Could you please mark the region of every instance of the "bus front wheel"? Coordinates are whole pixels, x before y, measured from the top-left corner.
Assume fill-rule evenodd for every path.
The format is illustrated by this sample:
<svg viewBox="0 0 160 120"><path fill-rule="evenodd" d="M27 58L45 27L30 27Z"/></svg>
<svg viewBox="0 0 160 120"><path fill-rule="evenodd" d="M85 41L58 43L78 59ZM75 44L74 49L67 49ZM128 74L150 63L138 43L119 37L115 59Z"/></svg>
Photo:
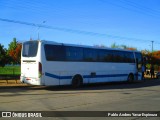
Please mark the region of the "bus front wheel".
<svg viewBox="0 0 160 120"><path fill-rule="evenodd" d="M77 88L81 86L83 83L82 77L80 75L76 75L72 80L72 86L73 88Z"/></svg>
<svg viewBox="0 0 160 120"><path fill-rule="evenodd" d="M129 74L128 78L128 82L131 83L134 81L134 75L133 74Z"/></svg>

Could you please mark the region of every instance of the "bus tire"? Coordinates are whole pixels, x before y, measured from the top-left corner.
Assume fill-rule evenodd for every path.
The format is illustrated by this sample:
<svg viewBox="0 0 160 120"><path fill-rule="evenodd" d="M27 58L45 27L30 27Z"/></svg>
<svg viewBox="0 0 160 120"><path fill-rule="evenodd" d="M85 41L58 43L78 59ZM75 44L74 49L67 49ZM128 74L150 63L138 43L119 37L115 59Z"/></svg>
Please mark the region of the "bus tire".
<svg viewBox="0 0 160 120"><path fill-rule="evenodd" d="M72 82L72 87L74 88L78 88L83 84L83 80L81 76L79 75L77 75L73 77Z"/></svg>
<svg viewBox="0 0 160 120"><path fill-rule="evenodd" d="M127 82L128 81L130 83L134 82L134 75L133 74L129 74Z"/></svg>

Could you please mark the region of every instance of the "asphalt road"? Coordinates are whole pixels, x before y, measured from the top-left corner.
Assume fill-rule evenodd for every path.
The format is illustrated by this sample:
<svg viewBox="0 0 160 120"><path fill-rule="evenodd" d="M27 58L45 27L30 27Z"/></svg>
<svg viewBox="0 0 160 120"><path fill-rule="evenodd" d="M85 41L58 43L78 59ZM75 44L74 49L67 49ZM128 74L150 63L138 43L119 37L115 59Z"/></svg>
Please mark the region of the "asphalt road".
<svg viewBox="0 0 160 120"><path fill-rule="evenodd" d="M131 83L133 84L125 83L111 83L95 85L88 85L78 89L74 89L68 86L54 87L30 86L14 86L0 87L0 111L160 111L160 80L148 80L141 83ZM155 117L149 118L151 117L119 117L121 118L113 117L99 117L102 119L123 119L121 120L128 119L140 120L147 119L156 119L160 120L160 118ZM55 117L53 118L46 118L48 119L67 120L76 118L72 117ZM89 120L93 119L95 120L99 119L98 117L84 117ZM83 117L79 117L75 119L84 119ZM45 119L43 118L37 118L40 119ZM5 118L0 118L1 120ZM19 117L15 119L20 119Z"/></svg>

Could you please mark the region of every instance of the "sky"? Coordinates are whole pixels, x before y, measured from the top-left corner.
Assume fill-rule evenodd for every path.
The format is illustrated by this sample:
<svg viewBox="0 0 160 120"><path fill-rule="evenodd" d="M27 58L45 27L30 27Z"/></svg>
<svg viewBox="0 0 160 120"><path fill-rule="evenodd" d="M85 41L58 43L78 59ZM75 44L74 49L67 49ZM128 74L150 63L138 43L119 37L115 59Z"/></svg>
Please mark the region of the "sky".
<svg viewBox="0 0 160 120"><path fill-rule="evenodd" d="M114 43L118 45L126 45L130 47L134 47L140 50L152 50L152 42L153 40L153 50L160 50L160 0L0 0L0 44L4 45L5 48L8 48L8 45L15 37L19 42L23 42L31 39L35 40L39 39L44 40L48 40L63 43L68 43L84 45L103 45L109 47Z"/></svg>

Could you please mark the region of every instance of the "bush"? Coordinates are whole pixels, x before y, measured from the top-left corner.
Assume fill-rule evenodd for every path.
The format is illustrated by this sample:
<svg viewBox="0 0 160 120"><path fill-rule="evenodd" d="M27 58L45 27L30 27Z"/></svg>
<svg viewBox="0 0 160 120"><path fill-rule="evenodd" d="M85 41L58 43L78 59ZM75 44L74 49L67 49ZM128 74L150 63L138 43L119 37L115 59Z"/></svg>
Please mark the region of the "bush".
<svg viewBox="0 0 160 120"><path fill-rule="evenodd" d="M20 66L6 66L4 67L0 67L0 75L20 75Z"/></svg>

